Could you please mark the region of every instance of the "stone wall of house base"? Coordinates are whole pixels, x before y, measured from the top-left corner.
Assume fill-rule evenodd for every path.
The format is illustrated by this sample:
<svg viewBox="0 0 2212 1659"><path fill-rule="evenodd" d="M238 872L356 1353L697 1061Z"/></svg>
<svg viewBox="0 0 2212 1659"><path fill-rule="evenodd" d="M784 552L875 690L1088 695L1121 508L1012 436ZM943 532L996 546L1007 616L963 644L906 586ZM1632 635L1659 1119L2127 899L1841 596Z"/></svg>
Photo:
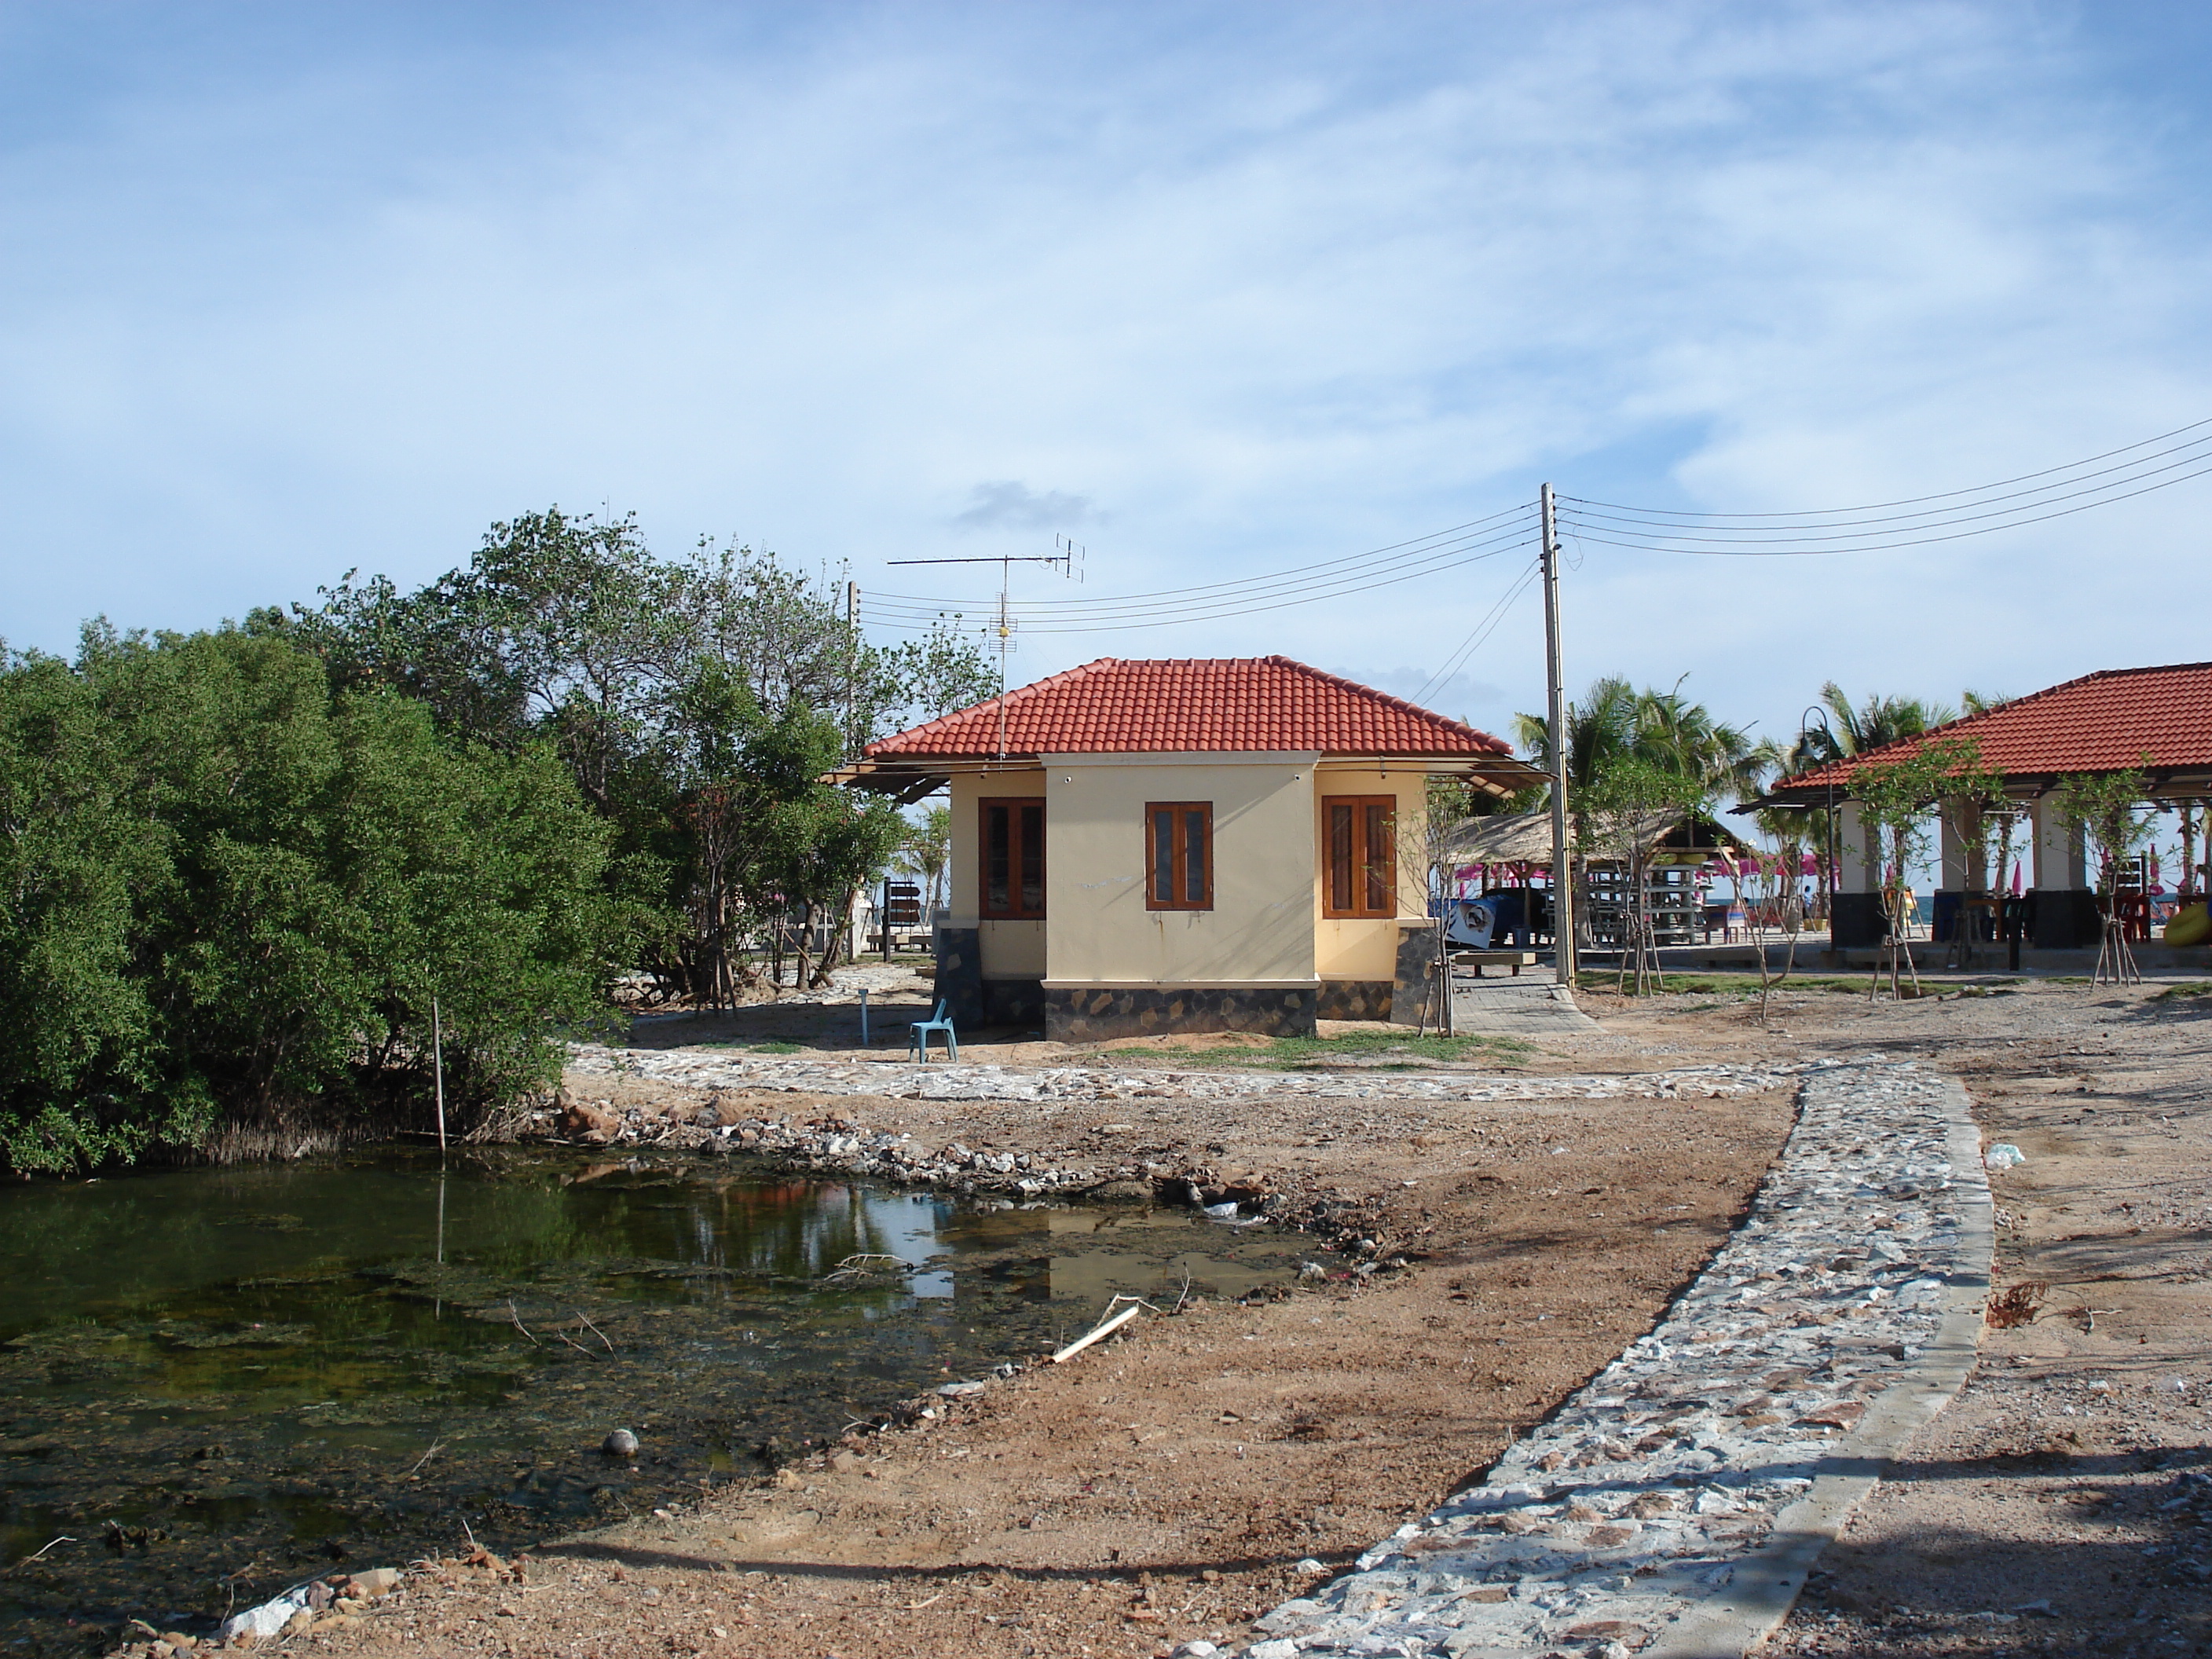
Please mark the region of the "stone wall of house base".
<svg viewBox="0 0 2212 1659"><path fill-rule="evenodd" d="M1384 1021L1389 1020L1395 988L1391 981L1324 981L1320 987L1317 1018L1323 1020Z"/></svg>
<svg viewBox="0 0 2212 1659"><path fill-rule="evenodd" d="M1047 1006L1044 990L1040 978L987 979L981 981L982 1013L978 1024L989 1026L1018 1026L1036 1029L1045 1023Z"/></svg>
<svg viewBox="0 0 2212 1659"><path fill-rule="evenodd" d="M1317 996L1312 988L1050 988L1045 992L1047 1036L1057 1042L1080 1042L1160 1034L1243 1031L1270 1036L1314 1036Z"/></svg>
<svg viewBox="0 0 2212 1659"><path fill-rule="evenodd" d="M980 928L939 926L934 932L935 995L945 1006L945 1014L959 1027L986 1024Z"/></svg>
<svg viewBox="0 0 2212 1659"><path fill-rule="evenodd" d="M2032 889L2027 891L2027 932L2029 944L2041 950L2095 949L2101 939L2102 919L2095 892L2079 890Z"/></svg>
<svg viewBox="0 0 2212 1659"><path fill-rule="evenodd" d="M1437 970L1436 932L1431 925L1401 927L1397 950L1391 1010L1386 1017L1394 1024L1413 1025L1437 1016L1429 1005Z"/></svg>
<svg viewBox="0 0 2212 1659"><path fill-rule="evenodd" d="M1830 929L1832 948L1840 949L1878 945L1888 933L1881 894L1843 892L1832 895Z"/></svg>

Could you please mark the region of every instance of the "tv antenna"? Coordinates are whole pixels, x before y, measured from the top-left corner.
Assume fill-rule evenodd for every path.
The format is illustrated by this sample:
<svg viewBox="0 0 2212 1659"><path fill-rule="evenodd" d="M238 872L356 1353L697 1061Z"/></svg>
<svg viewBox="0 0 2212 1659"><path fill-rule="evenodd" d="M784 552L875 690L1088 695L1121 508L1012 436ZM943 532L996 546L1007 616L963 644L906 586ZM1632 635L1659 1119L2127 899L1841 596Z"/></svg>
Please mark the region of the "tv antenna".
<svg viewBox="0 0 2212 1659"><path fill-rule="evenodd" d="M1006 758L1006 698L1008 657L1016 647L1012 636L1017 625L1011 614L1010 599L1011 568L1013 563L1038 563L1059 568L1064 576L1079 583L1084 580L1084 562L1088 549L1060 534L1054 534L1054 553L1048 556L1002 556L886 561L887 565L939 565L997 562L1001 565L1001 583L997 600L994 634L999 669L997 759Z"/></svg>

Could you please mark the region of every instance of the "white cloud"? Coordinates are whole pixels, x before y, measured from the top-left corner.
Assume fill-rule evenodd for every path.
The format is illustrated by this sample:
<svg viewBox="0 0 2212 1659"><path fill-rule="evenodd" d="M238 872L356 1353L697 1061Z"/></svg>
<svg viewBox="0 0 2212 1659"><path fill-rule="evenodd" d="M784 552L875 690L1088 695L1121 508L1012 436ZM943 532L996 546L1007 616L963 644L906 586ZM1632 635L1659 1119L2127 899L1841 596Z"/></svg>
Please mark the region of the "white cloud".
<svg viewBox="0 0 2212 1659"><path fill-rule="evenodd" d="M713 532L885 580L878 561L963 553L983 520L1010 544L1085 523L1091 600L1225 580L1383 546L1529 498L1543 476L1583 497L1751 509L1889 499L2059 463L2205 413L2203 157L2126 99L2075 23L2025 30L2010 6L866 9L787 15L732 33L665 19L506 47L403 30L368 53L309 42L256 69L242 39L222 76L137 81L0 153L0 481L10 496L11 637L60 646L82 613L182 626L307 592L351 564L418 580L464 557L485 522L544 502L632 508L671 551ZM2197 656L2198 488L1984 543L1855 562L1673 561L1588 545L1564 584L1570 672L1690 684L1731 716L1784 725L1821 682L1953 696L1965 682L2022 690L2100 665ZM1524 563L1525 549L1455 574L1182 627L1024 635L1023 676L1095 655L1283 652L1405 689L1438 670ZM1540 611L1527 599L1443 695L1480 724L1540 704ZM1068 587L1031 572L1016 594L1057 604Z"/></svg>
<svg viewBox="0 0 2212 1659"><path fill-rule="evenodd" d="M1051 490L1037 493L1017 479L979 483L969 491L969 505L951 520L954 529L967 531L1059 531L1106 522L1106 517L1088 496Z"/></svg>

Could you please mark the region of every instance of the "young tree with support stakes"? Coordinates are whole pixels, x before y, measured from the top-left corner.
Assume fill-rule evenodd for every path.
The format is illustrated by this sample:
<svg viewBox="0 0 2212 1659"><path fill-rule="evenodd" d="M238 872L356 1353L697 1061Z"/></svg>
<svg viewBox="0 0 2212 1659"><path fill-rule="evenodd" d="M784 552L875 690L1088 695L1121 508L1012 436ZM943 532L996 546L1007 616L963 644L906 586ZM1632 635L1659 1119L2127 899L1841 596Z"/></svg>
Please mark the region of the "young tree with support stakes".
<svg viewBox="0 0 2212 1659"><path fill-rule="evenodd" d="M2101 925L2100 947L2092 983L2140 983L2142 976L2126 935L2125 919L2118 904L2121 869L2151 839L2153 816L2144 805L2151 793L2148 779L2142 770L2071 775L2062 778L2051 799L2060 821L2087 838L2098 863L2097 891Z"/></svg>
<svg viewBox="0 0 2212 1659"><path fill-rule="evenodd" d="M1897 761L1863 768L1852 782L1865 820L1875 840L1876 859L1882 870L1881 904L1887 931L1869 993L1870 1000L1887 976L1893 999L1903 994L1903 981L1910 980L1915 997L1921 991L1906 933L1910 868L1929 851L1929 809L1945 796L1956 793L1979 795L1996 790L1994 777L1981 763L1978 746L1970 738L1938 741Z"/></svg>
<svg viewBox="0 0 2212 1659"><path fill-rule="evenodd" d="M1617 989L1639 995L1663 989L1649 907L1648 881L1655 830L1677 816L1693 817L1710 799L1705 781L1632 754L1619 757L1582 792L1580 811L1591 846L1620 860L1625 872L1627 902Z"/></svg>

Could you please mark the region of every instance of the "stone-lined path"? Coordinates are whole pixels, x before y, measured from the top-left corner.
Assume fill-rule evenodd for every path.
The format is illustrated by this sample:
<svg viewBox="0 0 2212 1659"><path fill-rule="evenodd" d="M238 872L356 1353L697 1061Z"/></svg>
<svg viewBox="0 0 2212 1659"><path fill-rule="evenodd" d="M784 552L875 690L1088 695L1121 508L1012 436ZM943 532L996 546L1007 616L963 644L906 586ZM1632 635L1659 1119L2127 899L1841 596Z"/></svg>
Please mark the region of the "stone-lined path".
<svg viewBox="0 0 2212 1659"><path fill-rule="evenodd" d="M1799 1122L1748 1218L1658 1326L1497 1462L1484 1480L1363 1556L1357 1571L1270 1613L1248 1659L1293 1659L1300 1654L1447 1655L1469 1659L1546 1655L1736 1656L1781 1620L1819 1553L1873 1485L1883 1459L1954 1394L1972 1363L1982 1322L1991 1240L1990 1197L1965 1091L1956 1084L1905 1063L1823 1065L1805 1077Z"/></svg>
<svg viewBox="0 0 2212 1659"><path fill-rule="evenodd" d="M1804 1062L1753 1066L1723 1064L1627 1074L1515 1075L1487 1071L1409 1073L1382 1070L1282 1073L1224 1070L1120 1070L1085 1066L1028 1067L988 1064L878 1060L839 1062L690 1049L645 1050L578 1044L570 1048L569 1073L636 1077L699 1088L958 1100L1096 1101L1152 1098L1233 1099L1266 1096L1344 1099L1520 1100L1729 1097L1781 1089L1806 1069Z"/></svg>

